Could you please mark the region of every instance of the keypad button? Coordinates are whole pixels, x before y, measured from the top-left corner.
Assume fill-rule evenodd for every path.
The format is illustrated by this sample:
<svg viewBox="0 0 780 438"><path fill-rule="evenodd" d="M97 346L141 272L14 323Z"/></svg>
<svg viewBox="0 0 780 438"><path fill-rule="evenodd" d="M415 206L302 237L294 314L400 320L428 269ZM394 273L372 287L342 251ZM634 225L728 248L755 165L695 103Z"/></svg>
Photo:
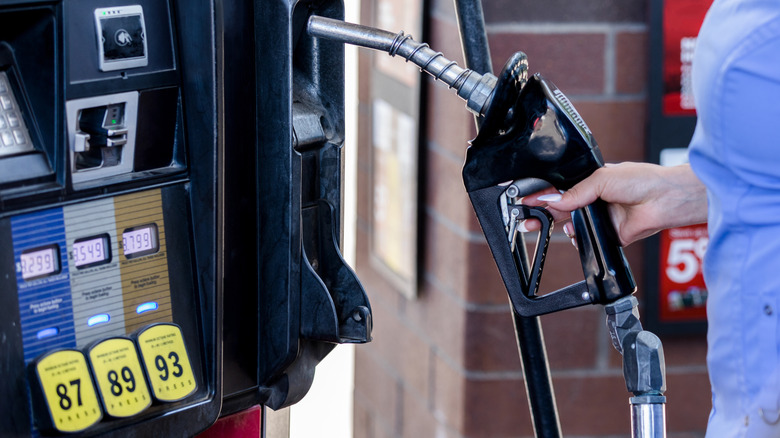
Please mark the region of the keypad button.
<svg viewBox="0 0 780 438"><path fill-rule="evenodd" d="M2 141L3 145L7 147L15 145L14 144L14 138L11 132L7 130L3 130L5 131L0 132L0 138Z"/></svg>
<svg viewBox="0 0 780 438"><path fill-rule="evenodd" d="M0 108L1 106L3 110L10 110L14 107L13 106L11 98L7 95L0 94Z"/></svg>
<svg viewBox="0 0 780 438"><path fill-rule="evenodd" d="M24 133L20 130L16 129L17 130L13 130L13 135L15 140L17 144L22 145L23 145L27 143Z"/></svg>
<svg viewBox="0 0 780 438"><path fill-rule="evenodd" d="M20 127L21 123L19 117L14 113L9 113L7 114L8 124L12 127Z"/></svg>

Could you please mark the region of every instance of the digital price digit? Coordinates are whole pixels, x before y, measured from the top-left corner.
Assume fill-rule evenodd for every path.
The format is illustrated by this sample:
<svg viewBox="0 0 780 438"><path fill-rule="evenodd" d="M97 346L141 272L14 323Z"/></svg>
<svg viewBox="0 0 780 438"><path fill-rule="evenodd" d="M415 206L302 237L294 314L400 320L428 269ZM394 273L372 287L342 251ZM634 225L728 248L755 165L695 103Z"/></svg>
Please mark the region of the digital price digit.
<svg viewBox="0 0 780 438"><path fill-rule="evenodd" d="M126 258L133 258L155 253L159 250L158 235L158 230L156 224L149 224L141 226L125 229L122 234L123 252Z"/></svg>
<svg viewBox="0 0 780 438"><path fill-rule="evenodd" d="M138 414L151 405L152 400L150 391L143 376L143 369L134 343L131 339L123 337L114 337L102 341L90 349L89 356L97 381L99 392L102 398L107 414L113 417L128 417Z"/></svg>
<svg viewBox="0 0 780 438"><path fill-rule="evenodd" d="M109 237L107 233L99 236L89 237L75 240L72 247L72 256L75 266L80 269L99 265L110 262L111 258L110 252Z"/></svg>
<svg viewBox="0 0 780 438"><path fill-rule="evenodd" d="M151 386L152 392L157 400L167 402L180 400L193 393L197 388L197 383L194 375L180 328L174 324L160 323L146 328L138 334L138 344Z"/></svg>
<svg viewBox="0 0 780 438"><path fill-rule="evenodd" d="M55 244L42 248L38 248L25 251L20 255L20 263L19 265L23 280L29 280L43 277L60 272L59 253L59 246Z"/></svg>
<svg viewBox="0 0 780 438"><path fill-rule="evenodd" d="M81 432L101 420L102 413L84 354L77 350L59 350L48 354L36 361L34 367L39 389L43 395L47 408L43 409L36 408L36 414L39 418L43 417L40 423L60 432Z"/></svg>

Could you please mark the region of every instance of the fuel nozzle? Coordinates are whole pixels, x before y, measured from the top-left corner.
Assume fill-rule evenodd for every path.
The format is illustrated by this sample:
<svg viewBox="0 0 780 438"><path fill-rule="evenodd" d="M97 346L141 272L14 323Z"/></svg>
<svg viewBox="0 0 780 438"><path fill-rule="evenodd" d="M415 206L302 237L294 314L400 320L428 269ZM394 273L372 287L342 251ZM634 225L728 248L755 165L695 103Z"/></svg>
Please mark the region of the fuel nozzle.
<svg viewBox="0 0 780 438"><path fill-rule="evenodd" d="M386 52L391 56L399 56L415 64L422 70L456 90L458 96L464 100L469 111L478 116L484 116L491 103L497 83L497 77L489 73L481 74L469 69L464 69L438 52L431 49L428 44L415 41L411 36L401 31L396 33L319 16L311 16L308 23L308 33L313 36Z"/></svg>

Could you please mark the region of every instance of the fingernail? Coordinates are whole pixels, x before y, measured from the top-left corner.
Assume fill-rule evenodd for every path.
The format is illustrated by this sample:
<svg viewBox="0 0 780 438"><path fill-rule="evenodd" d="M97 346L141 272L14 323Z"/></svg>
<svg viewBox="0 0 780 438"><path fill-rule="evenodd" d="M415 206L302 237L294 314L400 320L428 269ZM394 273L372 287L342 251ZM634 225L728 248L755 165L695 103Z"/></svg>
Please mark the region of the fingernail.
<svg viewBox="0 0 780 438"><path fill-rule="evenodd" d="M571 224L569 223L567 223L563 225L563 230L565 235L569 236L573 235L573 233L571 229Z"/></svg>
<svg viewBox="0 0 780 438"><path fill-rule="evenodd" d="M578 248L577 242L575 237L572 237L571 240L571 242L575 249L579 249Z"/></svg>
<svg viewBox="0 0 780 438"><path fill-rule="evenodd" d="M517 226L517 230L524 233L529 231L526 226L526 221L524 220L520 222L519 222Z"/></svg>
<svg viewBox="0 0 780 438"><path fill-rule="evenodd" d="M562 195L558 194L546 194L537 197L537 200L545 202L557 202L561 200L562 199Z"/></svg>

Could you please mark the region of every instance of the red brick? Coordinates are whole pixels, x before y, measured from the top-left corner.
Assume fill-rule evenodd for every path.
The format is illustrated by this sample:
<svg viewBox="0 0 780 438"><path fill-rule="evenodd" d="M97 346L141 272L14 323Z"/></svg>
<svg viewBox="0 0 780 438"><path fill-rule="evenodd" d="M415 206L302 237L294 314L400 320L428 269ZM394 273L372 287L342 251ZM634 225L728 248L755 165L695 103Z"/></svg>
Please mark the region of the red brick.
<svg viewBox="0 0 780 438"><path fill-rule="evenodd" d="M443 354L455 361L461 366L464 355L464 332L465 318L462 302L450 294L440 290L429 282L425 282L417 300L406 302L405 313L409 326L415 331L426 337L428 342Z"/></svg>
<svg viewBox="0 0 780 438"><path fill-rule="evenodd" d="M501 22L521 23L526 22L535 23L540 22L545 23L598 22L596 23L613 22L621 23L630 22L645 23L647 6L645 1L627 1L593 0L576 3L576 6L566 0L547 0L543 2L528 0L493 0L483 3L486 22L492 23Z"/></svg>
<svg viewBox="0 0 780 438"><path fill-rule="evenodd" d="M475 137L475 126L473 117L466 108L464 101L457 97L454 90L448 88L441 83L435 83L427 78L423 85L427 88L427 99L426 112L428 120L428 125L426 129L426 140L445 150L454 158L458 158L462 161L467 149L469 141Z"/></svg>
<svg viewBox="0 0 780 438"><path fill-rule="evenodd" d="M458 297L465 298L466 277L468 270L466 251L469 245L462 233L457 233L433 217L427 214L425 225L425 252L424 267L426 275L433 275L442 288L455 293Z"/></svg>
<svg viewBox="0 0 780 438"><path fill-rule="evenodd" d="M616 36L616 93L622 93L633 94L646 92L647 84L648 59L647 32L619 32Z"/></svg>
<svg viewBox="0 0 780 438"><path fill-rule="evenodd" d="M403 395L403 418L400 436L404 438L432 437L439 436L446 437L446 435L440 435L436 434L437 426L436 420L430 411L427 403L419 398L416 391L407 391L412 388L406 386Z"/></svg>
<svg viewBox="0 0 780 438"><path fill-rule="evenodd" d="M374 338L371 344L375 360L384 362L385 366L391 369L394 374L400 377L406 387L418 397L428 398L428 381L430 369L430 349L427 343L406 327L404 323L395 312L382 306L373 306L374 320Z"/></svg>
<svg viewBox="0 0 780 438"><path fill-rule="evenodd" d="M474 214L472 206L464 187L461 175L462 163L454 161L451 157L434 150L429 150L427 157L427 173L426 179L427 185L425 202L429 208L433 208L439 216L446 218L454 226L459 228L465 232L469 229Z"/></svg>
<svg viewBox="0 0 780 438"><path fill-rule="evenodd" d="M398 403L398 381L383 368L381 364L372 358L371 348L366 345L356 349L355 356L355 399L361 401L365 408L371 412L379 413L390 424L396 424L398 420L396 407Z"/></svg>
<svg viewBox="0 0 780 438"><path fill-rule="evenodd" d="M541 320L551 370L593 369L596 367L600 343L608 341L606 329L602 327L605 323L603 307L589 306L584 308L573 309L544 316Z"/></svg>
<svg viewBox="0 0 780 438"><path fill-rule="evenodd" d="M614 375L602 376L563 377L559 376L554 377L554 385L560 416L564 436L576 435L593 436L618 435L628 436L630 432L630 410L628 401L631 394L626 391L625 382L621 372Z"/></svg>
<svg viewBox="0 0 780 438"><path fill-rule="evenodd" d="M608 162L635 161L644 161L646 137L645 125L646 119L646 102L642 101L620 102L599 102L575 101L574 104L594 135L604 158Z"/></svg>
<svg viewBox="0 0 780 438"><path fill-rule="evenodd" d="M665 359L667 367L704 365L706 362L707 346L706 341L706 335L697 335L680 337L678 336L666 336L662 337Z"/></svg>
<svg viewBox="0 0 780 438"><path fill-rule="evenodd" d="M448 361L444 360L440 355L436 354L433 360L433 370L432 377L433 381L432 410L435 414L437 421L444 423L447 427L463 433L463 427L465 419L472 414L464 410L464 391L465 377L461 371L454 369Z"/></svg>
<svg viewBox="0 0 780 438"><path fill-rule="evenodd" d="M520 379L497 379L495 380L467 380L465 384L465 404L464 408L465 422L463 435L473 438L533 436L533 427L531 422L524 382Z"/></svg>
<svg viewBox="0 0 780 438"><path fill-rule="evenodd" d="M467 300L471 303L493 305L506 305L508 313L510 308L507 292L489 247L486 242L472 242L469 243L468 257Z"/></svg>
<svg viewBox="0 0 780 438"><path fill-rule="evenodd" d="M671 374L667 375L667 405L666 409L667 415L667 427L669 431L682 432L697 432L701 433L705 430L711 408L711 391L707 374L701 371L700 373Z"/></svg>
<svg viewBox="0 0 780 438"><path fill-rule="evenodd" d="M369 409L364 399L360 396L356 396L354 399L353 408L353 431L352 436L357 437L374 438L376 435L375 431L376 427L376 413Z"/></svg>
<svg viewBox="0 0 780 438"><path fill-rule="evenodd" d="M504 312L487 312L471 311L466 314L467 320L465 338L465 347L466 355L465 359L466 369L470 371L488 372L507 371L522 372L521 364L518 351L511 311L508 304Z"/></svg>
<svg viewBox="0 0 780 438"><path fill-rule="evenodd" d="M492 59L495 71L499 72L508 58L516 51L522 51L528 56L530 73L540 72L547 79L551 81L567 95L582 94L602 94L604 90L604 59L605 35L600 33L535 34L529 33L516 34L510 33L497 33L489 35Z"/></svg>

